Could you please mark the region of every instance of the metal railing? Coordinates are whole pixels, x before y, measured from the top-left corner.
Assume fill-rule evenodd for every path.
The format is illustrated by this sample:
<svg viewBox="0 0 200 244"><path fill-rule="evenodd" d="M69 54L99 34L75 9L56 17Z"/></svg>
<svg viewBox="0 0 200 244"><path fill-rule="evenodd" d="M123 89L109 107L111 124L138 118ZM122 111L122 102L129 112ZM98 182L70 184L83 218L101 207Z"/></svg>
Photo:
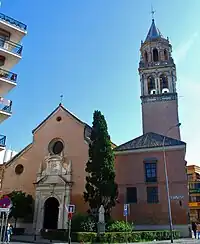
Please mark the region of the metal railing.
<svg viewBox="0 0 200 244"><path fill-rule="evenodd" d="M12 101L7 100L1 97L0 100L0 111L7 112L7 113L11 113L12 105Z"/></svg>
<svg viewBox="0 0 200 244"><path fill-rule="evenodd" d="M1 13L0 14L0 20L2 20L21 29L25 31L27 30L27 25L23 24L23 23L16 20L12 18Z"/></svg>
<svg viewBox="0 0 200 244"><path fill-rule="evenodd" d="M0 135L0 146L5 146L6 138L6 136L2 135Z"/></svg>
<svg viewBox="0 0 200 244"><path fill-rule="evenodd" d="M17 74L11 72L0 68L0 78L3 78L12 82L15 83L17 82Z"/></svg>
<svg viewBox="0 0 200 244"><path fill-rule="evenodd" d="M0 48L4 49L20 56L22 55L22 49L23 49L22 45L15 43L9 40L3 39L5 38L0 37Z"/></svg>
<svg viewBox="0 0 200 244"><path fill-rule="evenodd" d="M189 186L189 193L200 193L200 182L195 182L191 183L190 181Z"/></svg>

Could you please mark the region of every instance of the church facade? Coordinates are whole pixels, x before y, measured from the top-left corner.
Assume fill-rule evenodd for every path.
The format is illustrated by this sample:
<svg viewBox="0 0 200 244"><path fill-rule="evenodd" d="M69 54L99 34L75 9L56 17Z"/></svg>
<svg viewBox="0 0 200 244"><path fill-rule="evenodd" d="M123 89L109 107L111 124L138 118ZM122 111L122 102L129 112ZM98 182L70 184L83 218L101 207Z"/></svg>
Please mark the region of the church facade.
<svg viewBox="0 0 200 244"><path fill-rule="evenodd" d="M118 202L112 213L113 218L124 220L123 207L125 203L129 204L129 213L128 220L134 223L136 229L169 229L169 224L164 159L164 152L166 157L172 213L172 220L174 228L182 230L182 235L188 236L188 196L185 155L186 151L186 144L180 140L180 134L178 112L178 98L176 88L176 68L172 56L172 48L169 40L164 38L156 27L153 19L152 23L145 41L141 43L141 57L139 65L139 70L141 89L143 129L143 135L118 146L113 145L115 157L116 179L119 189L119 197ZM76 204L76 212L85 212L88 208L83 199L83 193L85 185L85 168L88 157L88 149L91 127L67 110L60 104L33 132L33 141L12 159L3 166L2 183L2 192L8 193L14 190L21 190L35 197L35 209L33 225L33 230L38 233L42 228L51 229L67 229L67 223L66 204Z"/></svg>

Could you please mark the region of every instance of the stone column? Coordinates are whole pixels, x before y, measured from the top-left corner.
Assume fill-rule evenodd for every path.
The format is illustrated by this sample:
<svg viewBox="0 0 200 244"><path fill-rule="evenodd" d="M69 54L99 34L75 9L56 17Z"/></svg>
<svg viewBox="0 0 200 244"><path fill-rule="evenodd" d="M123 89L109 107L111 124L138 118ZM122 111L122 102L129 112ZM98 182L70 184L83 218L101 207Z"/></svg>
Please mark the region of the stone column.
<svg viewBox="0 0 200 244"><path fill-rule="evenodd" d="M44 217L44 199L40 199L39 209L38 214L38 227L40 231L43 227Z"/></svg>
<svg viewBox="0 0 200 244"><path fill-rule="evenodd" d="M156 76L155 81L155 86L156 92L158 95L159 90L158 92L158 80L159 80Z"/></svg>
<svg viewBox="0 0 200 244"><path fill-rule="evenodd" d="M63 209L62 202L59 207L58 219L58 223L57 227L58 229L62 229L63 225L62 226L63 220Z"/></svg>
<svg viewBox="0 0 200 244"><path fill-rule="evenodd" d="M173 90L172 77L171 76L167 76L168 82L168 86L170 94L172 91L173 93L174 88Z"/></svg>
<svg viewBox="0 0 200 244"><path fill-rule="evenodd" d="M160 78L158 76L157 80L158 88L158 94L161 94L162 90L161 92L160 82Z"/></svg>
<svg viewBox="0 0 200 244"><path fill-rule="evenodd" d="M147 78L146 75L143 81L144 89L144 95L147 95L148 93L148 89Z"/></svg>
<svg viewBox="0 0 200 244"><path fill-rule="evenodd" d="M35 205L34 210L33 226L34 233L37 234L37 230L38 218L39 204L38 194L36 193Z"/></svg>
<svg viewBox="0 0 200 244"><path fill-rule="evenodd" d="M37 203L37 207L36 211L37 210L35 214L36 218L35 223L36 231L37 235L43 227L43 204L42 206L43 202L39 197L38 195Z"/></svg>
<svg viewBox="0 0 200 244"><path fill-rule="evenodd" d="M141 92L141 96L145 95L144 94L144 81L143 74L140 78Z"/></svg>

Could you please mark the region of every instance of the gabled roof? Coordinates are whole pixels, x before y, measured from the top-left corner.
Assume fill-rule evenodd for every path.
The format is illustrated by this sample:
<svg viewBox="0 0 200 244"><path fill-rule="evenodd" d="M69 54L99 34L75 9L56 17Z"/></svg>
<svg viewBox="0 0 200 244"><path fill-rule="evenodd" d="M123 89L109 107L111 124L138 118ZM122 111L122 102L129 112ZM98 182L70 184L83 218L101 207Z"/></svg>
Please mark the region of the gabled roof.
<svg viewBox="0 0 200 244"><path fill-rule="evenodd" d="M164 136L162 135L151 132L150 132L143 135L125 143L115 148L114 147L114 151L124 151L141 149L156 148L161 147L163 146L163 142ZM174 139L169 137L166 137L165 142L165 147L172 146L186 145L186 143L179 140Z"/></svg>
<svg viewBox="0 0 200 244"><path fill-rule="evenodd" d="M29 144L18 153L12 158L8 161L9 162L4 163L6 167L10 165L13 161L19 157L32 146L32 143Z"/></svg>
<svg viewBox="0 0 200 244"><path fill-rule="evenodd" d="M58 112L56 111L59 110L60 108L62 109L69 114L79 122L82 124L86 125L87 124L82 121L71 112L68 110L60 103L59 106L56 107L43 121L34 129L33 129L32 133L33 133L41 127L50 117L54 115L54 113ZM91 127L88 125L87 125L87 126Z"/></svg>
<svg viewBox="0 0 200 244"><path fill-rule="evenodd" d="M158 28L156 27L154 19L152 19L152 23L147 35L145 42L146 41L151 41L158 38L162 38L162 35Z"/></svg>
<svg viewBox="0 0 200 244"><path fill-rule="evenodd" d="M67 113L69 114L80 123L84 126L84 138L89 144L90 140L90 136L92 131L92 127L87 124L86 123L82 121L76 116L71 112L68 110L60 103L59 106L58 106L43 120L32 132L33 134L52 116L61 108L62 109ZM32 146L32 143L29 144L5 164L7 166L9 166L13 161L19 157L27 150ZM111 141L113 149L115 146L116 148L116 144L115 144L112 142Z"/></svg>

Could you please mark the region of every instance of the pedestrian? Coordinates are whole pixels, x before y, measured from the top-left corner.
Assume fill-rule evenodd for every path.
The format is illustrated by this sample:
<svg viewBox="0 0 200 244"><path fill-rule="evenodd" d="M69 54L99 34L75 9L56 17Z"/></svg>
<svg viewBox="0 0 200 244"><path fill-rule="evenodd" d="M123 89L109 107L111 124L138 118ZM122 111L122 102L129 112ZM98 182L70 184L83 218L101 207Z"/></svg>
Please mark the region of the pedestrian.
<svg viewBox="0 0 200 244"><path fill-rule="evenodd" d="M197 236L196 237L197 231L197 224L194 222L192 222L192 230L194 234L195 240Z"/></svg>
<svg viewBox="0 0 200 244"><path fill-rule="evenodd" d="M10 239L12 234L13 234L12 227L9 222L6 230L6 242L9 243L10 243Z"/></svg>
<svg viewBox="0 0 200 244"><path fill-rule="evenodd" d="M200 221L197 225L197 238L200 239Z"/></svg>

